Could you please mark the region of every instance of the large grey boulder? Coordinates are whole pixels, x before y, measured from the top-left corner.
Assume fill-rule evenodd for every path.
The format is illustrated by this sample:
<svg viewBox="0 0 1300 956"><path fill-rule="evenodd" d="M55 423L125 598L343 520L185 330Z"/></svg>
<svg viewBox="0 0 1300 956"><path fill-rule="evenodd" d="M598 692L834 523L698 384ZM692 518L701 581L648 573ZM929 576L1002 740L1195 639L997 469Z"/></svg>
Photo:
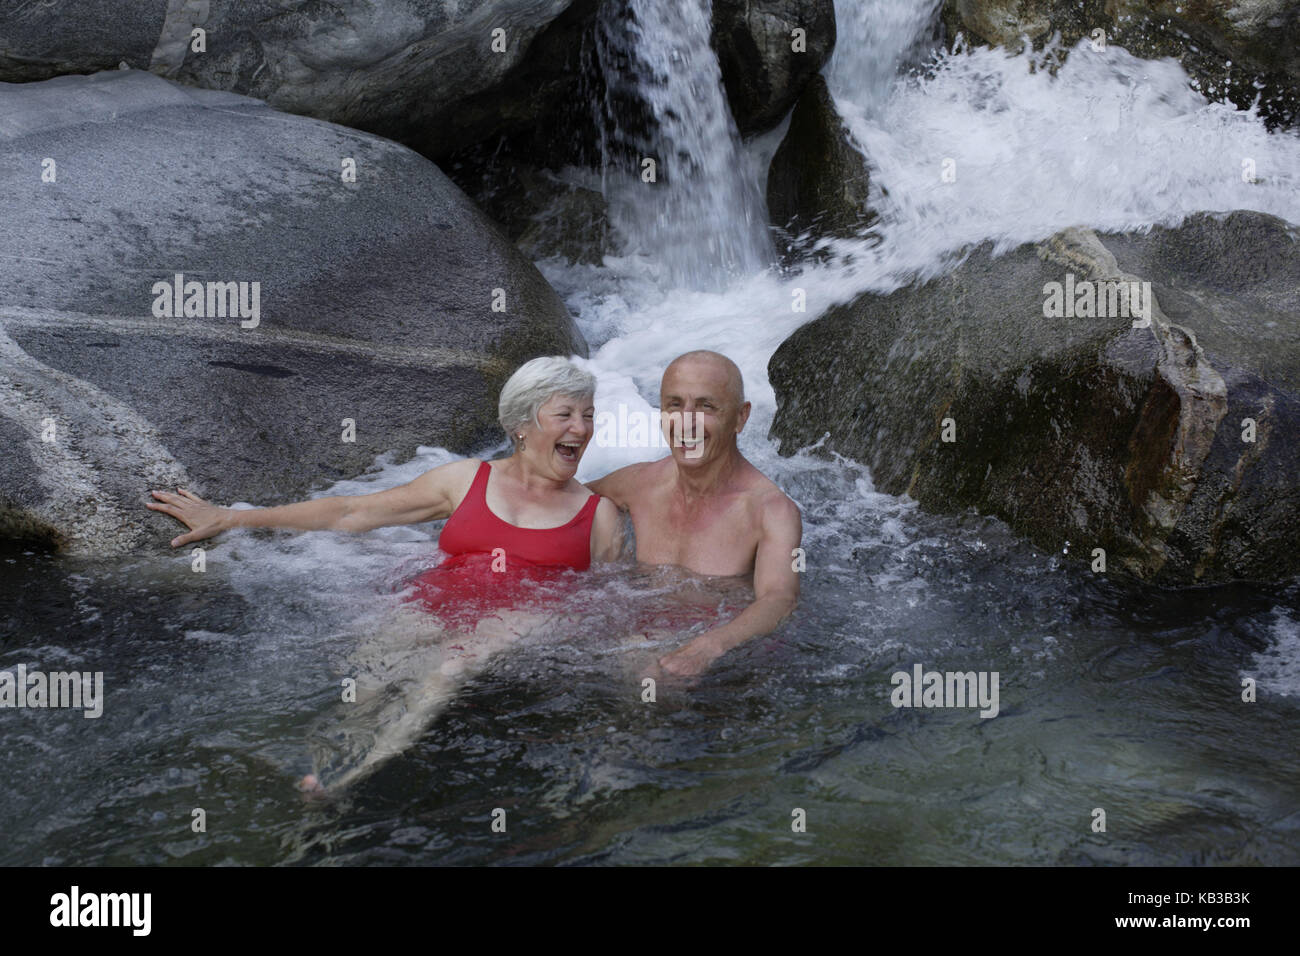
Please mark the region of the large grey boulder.
<svg viewBox="0 0 1300 956"><path fill-rule="evenodd" d="M495 424L498 388L518 364L537 355L586 351L562 301L505 237L433 164L407 148L365 133L282 113L242 96L184 88L147 73L125 71L0 86L0 430L10 452L0 458L0 534L50 540L76 551L123 550L167 540L176 524L143 508L148 489L184 483L215 500L273 503L301 498L312 487L365 470L383 452L409 453L423 443L467 451L500 436ZM245 312L235 315L229 287L215 283L243 283ZM166 287L179 273L184 297L179 313ZM345 440L345 418L355 425L355 441ZM354 162L355 183L343 173Z"/></svg>
<svg viewBox="0 0 1300 956"><path fill-rule="evenodd" d="M1114 236L1075 228L995 258L984 243L947 275L885 296L866 294L803 327L780 347L768 369L780 403L772 430L786 454L830 434L825 447L866 462L880 491L913 496L926 510L953 511L970 507L999 516L1043 548L1092 561L1094 548L1104 549L1107 569L1172 586L1243 579L1277 581L1300 573L1300 230L1276 218L1252 212L1195 215L1178 228ZM1154 296L1149 325L1106 304L1104 316L1044 317L1057 293L1073 287L1070 302L1083 302L1113 281L1149 282Z"/></svg>
<svg viewBox="0 0 1300 956"><path fill-rule="evenodd" d="M1213 3L1174 0L944 0L941 17L951 41L960 31L969 41L1020 50L1026 37L1037 48L1058 34L1066 47L1072 47L1085 37L1119 45L1145 59L1178 58L1199 89L1210 99L1230 101L1244 109L1259 101L1260 112L1271 125L1295 125L1300 115L1300 0L1241 0Z"/></svg>
<svg viewBox="0 0 1300 956"><path fill-rule="evenodd" d="M581 9L577 19L590 18L596 0L331 0L131 0L41 0L6 4L0 11L0 81L28 81L126 66L154 72L185 84L254 96L283 111L309 115L399 139L437 159L504 128L527 124L572 98L577 79L563 64L578 35L570 22L556 23L571 5ZM203 30L203 51L194 50L193 30ZM554 25L559 40L541 36Z"/></svg>
<svg viewBox="0 0 1300 956"><path fill-rule="evenodd" d="M835 10L832 0L712 0L713 22L711 41L716 51L731 112L742 136L752 135L774 128L790 110L808 82L817 75L833 51L836 40Z"/></svg>

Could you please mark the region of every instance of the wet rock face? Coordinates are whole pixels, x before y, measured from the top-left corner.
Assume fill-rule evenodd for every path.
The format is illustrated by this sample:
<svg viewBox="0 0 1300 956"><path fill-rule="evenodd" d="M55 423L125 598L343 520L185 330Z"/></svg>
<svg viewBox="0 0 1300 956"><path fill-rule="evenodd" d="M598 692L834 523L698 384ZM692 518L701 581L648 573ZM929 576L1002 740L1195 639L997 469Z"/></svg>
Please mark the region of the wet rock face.
<svg viewBox="0 0 1300 956"><path fill-rule="evenodd" d="M770 164L767 182L767 202L771 224L777 233L785 262L805 257L818 239L825 237L853 238L862 234L877 217L868 209L869 173L863 154L853 142L837 111L823 79L819 75L810 82L796 105L786 134Z"/></svg>
<svg viewBox="0 0 1300 956"><path fill-rule="evenodd" d="M572 96L573 76L565 73L565 57L576 48L568 21L590 15L597 0L332 0L132 0L47 0L6 5L0 13L0 81L20 82L126 66L151 71L187 85L247 94L283 111L313 116L401 140L434 158L563 106ZM194 29L203 30L202 50L195 50Z"/></svg>
<svg viewBox="0 0 1300 956"><path fill-rule="evenodd" d="M1102 38L1094 31L1104 31L1104 39L1146 59L1178 58L1198 88L1210 99L1227 101L1246 109L1258 100L1260 112L1271 127L1300 124L1300 3L1295 0L1236 0L1219 4L1177 0L945 0L941 16L950 41L961 31L972 41L1019 51L1026 36L1037 49L1058 32L1066 49L1084 38Z"/></svg>
<svg viewBox="0 0 1300 956"><path fill-rule="evenodd" d="M606 254L616 254L621 248L615 230L611 227L606 199L595 187L599 184L596 176L582 177L572 170L573 178L564 178L553 172L532 167L522 160L513 158L475 171L480 174L459 179L453 169L453 178L501 228L512 242L532 261L558 257L572 263L600 263Z"/></svg>
<svg viewBox="0 0 1300 956"><path fill-rule="evenodd" d="M495 421L498 388L518 364L540 354L585 354L585 346L560 298L496 227L432 163L403 146L354 130L278 112L243 96L181 87L145 72L117 71L0 87L0 417L16 449L0 470L0 533L51 538L72 550L101 552L162 545L175 533L175 523L143 508L148 489L184 484L221 503L239 500L270 504L301 498L313 487L365 471L382 452L411 453L421 443L466 451L500 437Z"/></svg>
<svg viewBox="0 0 1300 956"><path fill-rule="evenodd" d="M713 45L717 53L731 111L741 134L747 136L772 129L785 117L808 83L829 59L836 41L835 14L832 0L713 0ZM793 33L797 30L804 30L802 43Z"/></svg>
<svg viewBox="0 0 1300 956"><path fill-rule="evenodd" d="M1240 212L1225 216L1196 215L1178 228L1113 236L1076 228L996 258L985 243L946 276L884 296L865 295L798 330L773 357L769 370L780 403L772 431L787 454L829 435L825 447L868 463L879 490L912 495L926 510L955 511L970 507L1000 517L1043 549L1094 561L1094 549L1104 549L1108 569L1167 585L1288 578L1300 571L1294 540L1300 521L1300 247L1300 230L1265 214ZM1138 295L1150 283L1150 325L1106 300L1123 282Z"/></svg>
<svg viewBox="0 0 1300 956"><path fill-rule="evenodd" d="M320 118L394 139L443 164L506 140L533 164L552 168L599 162L596 106L610 94L592 51L598 12L624 3L619 0L265 0L43 0L0 8L0 82L26 82L120 67L147 70L186 85L253 96L282 111ZM743 135L775 127L830 56L836 38L833 0L714 0L712 40L717 51L732 112ZM618 103L620 115L631 123L636 104Z"/></svg>

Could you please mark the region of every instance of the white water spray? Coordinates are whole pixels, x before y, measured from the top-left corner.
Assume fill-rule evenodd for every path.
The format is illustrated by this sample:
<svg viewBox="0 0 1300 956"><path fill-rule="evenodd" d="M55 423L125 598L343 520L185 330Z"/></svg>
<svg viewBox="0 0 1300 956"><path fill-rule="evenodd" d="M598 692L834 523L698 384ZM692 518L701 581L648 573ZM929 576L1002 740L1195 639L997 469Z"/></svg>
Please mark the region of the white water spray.
<svg viewBox="0 0 1300 956"><path fill-rule="evenodd" d="M859 4L837 4L839 41L827 74L829 87L872 171L873 203L880 214L884 247L869 254L853 243L836 242L837 248L875 257L877 265L862 274L929 275L943 270L947 255L990 238L1001 249L1042 239L1070 225L1125 232L1157 224L1173 226L1194 212L1254 209L1300 224L1300 138L1294 133L1268 133L1257 115L1204 99L1175 60L1141 60L1114 43L1096 52L1085 39L1063 54L1064 64L1057 73L1029 67L1044 55L977 46L968 53L941 55L924 76L897 76L897 65L928 27L933 4L894 0L873 0Z"/></svg>

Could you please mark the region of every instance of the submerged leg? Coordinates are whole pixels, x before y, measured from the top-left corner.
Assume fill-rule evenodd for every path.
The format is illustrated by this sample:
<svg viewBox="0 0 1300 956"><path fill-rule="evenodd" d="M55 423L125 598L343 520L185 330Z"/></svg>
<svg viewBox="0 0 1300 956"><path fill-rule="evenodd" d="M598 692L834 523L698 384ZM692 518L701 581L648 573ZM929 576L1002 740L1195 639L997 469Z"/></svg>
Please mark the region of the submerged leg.
<svg viewBox="0 0 1300 956"><path fill-rule="evenodd" d="M344 719L318 749L314 762L317 770L303 779L299 787L306 791L337 790L356 782L414 743L454 699L458 689L503 651L546 620L546 616L516 612L503 612L482 620L470 634L432 630L428 616L403 608L393 628L368 639L349 660L356 669L357 702L340 705L348 709Z"/></svg>

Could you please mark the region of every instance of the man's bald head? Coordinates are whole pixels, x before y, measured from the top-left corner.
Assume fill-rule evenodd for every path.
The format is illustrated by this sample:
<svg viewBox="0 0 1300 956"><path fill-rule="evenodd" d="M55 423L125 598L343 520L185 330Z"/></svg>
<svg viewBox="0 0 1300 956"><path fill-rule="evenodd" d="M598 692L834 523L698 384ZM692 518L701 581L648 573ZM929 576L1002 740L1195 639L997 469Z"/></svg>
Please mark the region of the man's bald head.
<svg viewBox="0 0 1300 956"><path fill-rule="evenodd" d="M674 359L665 370L663 378L665 382L674 369L686 364L706 366L722 377L728 397L738 406L744 403L744 395L743 376L738 366L731 360L722 354L708 350L695 350L683 354Z"/></svg>
<svg viewBox="0 0 1300 956"><path fill-rule="evenodd" d="M735 363L721 354L704 349L677 356L665 370L660 388L661 410L664 416L663 428L679 468L707 469L738 454L736 442L749 417L750 405L744 400L742 375Z"/></svg>

